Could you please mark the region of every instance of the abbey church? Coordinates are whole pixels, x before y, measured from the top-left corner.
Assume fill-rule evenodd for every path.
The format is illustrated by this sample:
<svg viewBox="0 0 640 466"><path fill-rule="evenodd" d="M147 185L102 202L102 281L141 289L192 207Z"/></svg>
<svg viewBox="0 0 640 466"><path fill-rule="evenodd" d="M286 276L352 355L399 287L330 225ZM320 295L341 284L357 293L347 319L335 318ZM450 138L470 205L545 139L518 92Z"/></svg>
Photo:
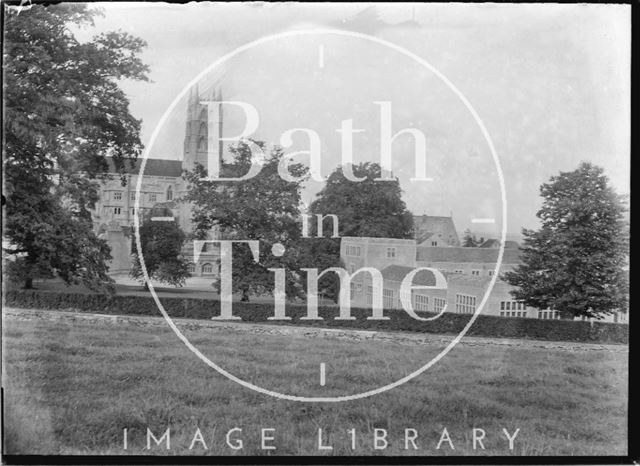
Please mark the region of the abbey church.
<svg viewBox="0 0 640 466"><path fill-rule="evenodd" d="M351 305L369 307L375 293L382 293L384 309L401 309L402 303L400 285L404 276L417 267L435 268L445 274L448 284L447 290L435 290L428 292L416 292L404 298L410 300L416 311L433 312L452 312L472 314L480 304L492 279L500 245L496 239L488 240L478 247L462 247L452 216L414 216L414 239L343 237L341 243L341 258L349 273L353 274L362 267L374 267L382 273L383 289L375 289L372 282L363 274L355 274L350 284ZM132 231L138 177L142 176L139 204L141 217L153 207L162 206L172 210L173 218L156 221L177 221L184 232L193 232L190 204L175 202L186 193L187 186L182 177L183 170L191 171L197 163L207 167L209 148L217 158L223 156L223 106L205 106L202 101L223 101L219 87L205 95L201 95L196 86L188 98L182 161L151 158L147 159L143 174L139 175L142 160L137 160L133 169L127 164L126 182L124 186L111 160L108 180L102 183L93 216L95 232L110 243L112 257L110 272L116 274L128 274L131 264L131 244L134 239ZM498 278L482 313L504 317L522 317L546 319L559 319L559 313L552 310L531 309L512 298L510 286ZM219 248L208 243L201 251L196 262L191 262L191 276L216 278L219 270ZM500 272L512 269L521 263L518 243L507 240ZM414 281L416 285L431 285L434 278L424 270L417 274ZM627 321L626 313L616 313L604 319L612 322ZM183 250L184 256L193 258L195 245L188 241Z"/></svg>
<svg viewBox="0 0 640 466"><path fill-rule="evenodd" d="M205 99L209 101L221 101L222 97L220 88L213 89L209 95L200 95L197 86L190 93L187 105L183 160L173 160L150 158L146 160L139 197L139 205L141 217L154 206L162 206L170 208L183 231L192 232L190 205L174 202L186 192L186 184L182 177L183 170L192 170L197 162L206 167L209 143L213 142L212 150L217 151L216 155L222 154L223 145L220 139L223 128L223 114L222 106L217 106L217 111L210 114L207 107L200 103ZM134 223L136 191L142 160L138 159L133 167L127 164L126 185L122 185L120 175L116 172L114 164L109 159L110 171L109 180L101 184L98 201L93 213L94 229L99 236L107 240L112 250L112 261L109 268L112 273L127 273L131 265L131 243L133 239L131 228ZM203 250L197 264L192 265L192 275L216 275L218 258L215 249L208 245L211 250ZM193 254L193 244L187 244L184 250L185 254Z"/></svg>

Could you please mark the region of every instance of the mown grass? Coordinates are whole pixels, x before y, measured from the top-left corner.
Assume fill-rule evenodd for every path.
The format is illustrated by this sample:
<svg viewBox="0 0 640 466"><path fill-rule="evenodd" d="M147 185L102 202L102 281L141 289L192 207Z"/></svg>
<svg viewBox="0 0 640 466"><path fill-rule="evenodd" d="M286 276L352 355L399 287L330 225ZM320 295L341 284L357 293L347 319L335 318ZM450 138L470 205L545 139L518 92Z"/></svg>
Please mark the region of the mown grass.
<svg viewBox="0 0 640 466"><path fill-rule="evenodd" d="M104 454L319 455L626 455L627 433L627 354L593 350L581 352L555 349L458 345L434 367L401 387L371 398L334 404L304 403L280 400L245 389L215 372L194 356L168 328L130 328L120 325L5 320L3 332L5 453L12 454ZM328 339L184 329L186 334L201 351L233 374L264 387L293 394L313 396L353 393L383 385L413 371L441 350L443 343L416 345ZM145 434L147 426L158 436L171 427L171 451L158 447L146 450ZM225 444L225 433L236 426L242 428L243 450L234 451ZM275 428L275 451L261 450L260 433L261 428ZM373 435L375 429L387 429L389 445L385 450L374 450ZM417 451L404 449L404 429L418 430ZM473 450L472 428L485 429L484 449ZM509 450L502 428L511 433L520 428L513 452ZM446 426L456 450L445 442L439 451L435 447ZM199 444L188 450L197 428L202 432L209 450ZM325 443L333 445L333 451L318 451L318 428L323 429ZM327 386L319 386L319 363L327 364ZM129 429L129 449L122 450L123 428ZM356 429L357 449L352 450L349 429Z"/></svg>

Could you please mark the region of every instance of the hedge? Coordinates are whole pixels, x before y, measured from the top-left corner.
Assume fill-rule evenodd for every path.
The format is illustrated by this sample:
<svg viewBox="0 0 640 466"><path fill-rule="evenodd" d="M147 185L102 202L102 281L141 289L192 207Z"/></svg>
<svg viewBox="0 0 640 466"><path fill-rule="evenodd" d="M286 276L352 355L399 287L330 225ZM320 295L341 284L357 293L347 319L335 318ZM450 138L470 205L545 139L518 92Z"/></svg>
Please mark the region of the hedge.
<svg viewBox="0 0 640 466"><path fill-rule="evenodd" d="M470 319L470 315L446 313L433 321L425 322L415 320L402 310L388 310L384 312L391 320L379 321L366 319L371 313L369 309L353 308L351 314L356 320L335 320L339 312L338 307L320 307L318 311L323 320L300 320L306 313L306 305L287 304L286 314L293 319L289 321L266 320L273 314L273 304L233 302L233 314L246 322L259 322L272 324L329 327L344 327L368 330L434 333L439 334L458 334ZM514 318L480 315L468 331L469 336L504 338L517 338L559 341L628 344L628 325L599 322ZM4 306L20 308L71 310L90 313L159 316L160 312L151 296L134 296L89 294L28 290L9 290L3 296ZM160 299L166 311L172 317L198 319L208 319L220 313L220 304L218 300L170 297Z"/></svg>

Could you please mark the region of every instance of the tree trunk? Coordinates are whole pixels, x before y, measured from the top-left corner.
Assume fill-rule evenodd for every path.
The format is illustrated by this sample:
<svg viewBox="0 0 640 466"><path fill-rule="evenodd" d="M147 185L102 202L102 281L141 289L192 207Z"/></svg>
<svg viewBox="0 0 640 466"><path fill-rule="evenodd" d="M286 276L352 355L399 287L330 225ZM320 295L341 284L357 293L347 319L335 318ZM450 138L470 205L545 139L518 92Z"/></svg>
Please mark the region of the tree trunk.
<svg viewBox="0 0 640 466"><path fill-rule="evenodd" d="M27 277L25 280L24 289L33 289L33 278L31 277Z"/></svg>

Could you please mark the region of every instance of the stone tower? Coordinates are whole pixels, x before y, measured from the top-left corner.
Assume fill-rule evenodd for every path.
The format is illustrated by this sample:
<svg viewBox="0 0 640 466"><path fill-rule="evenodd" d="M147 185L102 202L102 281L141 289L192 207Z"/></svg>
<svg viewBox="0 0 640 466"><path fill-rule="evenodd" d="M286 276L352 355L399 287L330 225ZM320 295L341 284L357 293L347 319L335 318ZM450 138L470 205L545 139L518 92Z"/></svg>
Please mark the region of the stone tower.
<svg viewBox="0 0 640 466"><path fill-rule="evenodd" d="M220 139L223 129L223 110L221 105L206 105L201 102L222 102L222 93L220 88L216 87L210 92L208 97L201 97L197 84L190 92L187 106L182 170L192 171L197 162L208 169L208 152L212 151L213 157L221 157L223 150L223 143ZM178 207L178 220L181 228L186 232L193 232L193 226L191 220L191 205L182 202ZM182 179L179 188L179 195L184 195L188 187Z"/></svg>
<svg viewBox="0 0 640 466"><path fill-rule="evenodd" d="M219 87L214 88L208 97L201 97L197 86L190 92L187 109L184 148L183 169L192 170L197 162L207 168L208 152L211 151L214 157L220 157L223 151L223 144L220 139L223 133L223 110L221 105L206 105L201 102L222 102L222 93Z"/></svg>

